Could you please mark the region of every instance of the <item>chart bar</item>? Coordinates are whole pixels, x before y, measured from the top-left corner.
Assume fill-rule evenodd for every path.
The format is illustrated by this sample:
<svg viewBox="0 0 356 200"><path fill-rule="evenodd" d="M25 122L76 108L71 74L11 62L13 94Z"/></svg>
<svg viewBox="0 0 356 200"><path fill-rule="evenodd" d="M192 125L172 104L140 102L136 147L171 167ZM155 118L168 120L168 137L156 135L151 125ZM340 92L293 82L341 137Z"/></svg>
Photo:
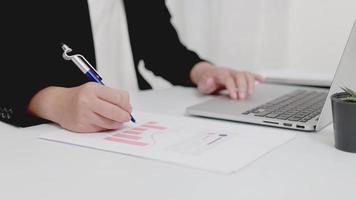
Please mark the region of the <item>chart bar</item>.
<svg viewBox="0 0 356 200"><path fill-rule="evenodd" d="M127 131L121 131L124 133L133 134L137 134L135 135L139 134L142 134L142 132L130 130L125 130Z"/></svg>
<svg viewBox="0 0 356 200"><path fill-rule="evenodd" d="M142 127L152 129L165 130L168 128L164 127L155 125L145 124L140 127Z"/></svg>
<svg viewBox="0 0 356 200"><path fill-rule="evenodd" d="M120 134L116 134L113 136L117 137L129 139L138 140L142 138L142 137L131 135Z"/></svg>
<svg viewBox="0 0 356 200"><path fill-rule="evenodd" d="M132 141L119 138L113 137L107 137L109 138L104 138L107 140L120 143L125 144L133 145L138 146L146 146L149 144L137 141Z"/></svg>

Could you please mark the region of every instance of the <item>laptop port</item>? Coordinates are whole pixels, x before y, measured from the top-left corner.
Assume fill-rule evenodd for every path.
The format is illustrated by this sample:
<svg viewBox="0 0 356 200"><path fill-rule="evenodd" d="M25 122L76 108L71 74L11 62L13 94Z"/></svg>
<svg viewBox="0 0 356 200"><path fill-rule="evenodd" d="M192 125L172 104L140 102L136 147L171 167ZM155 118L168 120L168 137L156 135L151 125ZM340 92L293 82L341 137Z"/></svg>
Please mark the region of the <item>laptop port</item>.
<svg viewBox="0 0 356 200"><path fill-rule="evenodd" d="M283 123L283 125L288 127L292 127L292 124L290 123Z"/></svg>
<svg viewBox="0 0 356 200"><path fill-rule="evenodd" d="M262 121L265 123L278 125L279 123L278 122L266 121Z"/></svg>
<svg viewBox="0 0 356 200"><path fill-rule="evenodd" d="M296 128L305 129L305 126L300 125L296 125Z"/></svg>

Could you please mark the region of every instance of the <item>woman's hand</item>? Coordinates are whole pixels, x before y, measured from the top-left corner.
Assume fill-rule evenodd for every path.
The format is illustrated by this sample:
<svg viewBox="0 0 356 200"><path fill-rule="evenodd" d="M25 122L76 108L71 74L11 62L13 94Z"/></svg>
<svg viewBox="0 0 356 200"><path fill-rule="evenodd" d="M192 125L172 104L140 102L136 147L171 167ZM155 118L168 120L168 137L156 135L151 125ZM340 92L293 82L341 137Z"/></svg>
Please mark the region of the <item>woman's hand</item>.
<svg viewBox="0 0 356 200"><path fill-rule="evenodd" d="M202 62L195 65L191 71L190 75L191 79L197 86L200 92L207 94L215 93L223 89L228 89L229 95L232 99L244 99L253 94L256 80L260 82L265 79L261 76L250 72L244 71L237 71L232 69L220 67L216 67L208 62Z"/></svg>
<svg viewBox="0 0 356 200"><path fill-rule="evenodd" d="M129 97L128 92L112 89L93 82L89 82L80 86L71 88L53 87L47 87L36 94L31 100L29 107L30 112L37 116L57 123L64 128L76 132L94 132L106 130L117 129L121 127L123 123L130 121L130 113L132 112L132 108L129 102Z"/></svg>

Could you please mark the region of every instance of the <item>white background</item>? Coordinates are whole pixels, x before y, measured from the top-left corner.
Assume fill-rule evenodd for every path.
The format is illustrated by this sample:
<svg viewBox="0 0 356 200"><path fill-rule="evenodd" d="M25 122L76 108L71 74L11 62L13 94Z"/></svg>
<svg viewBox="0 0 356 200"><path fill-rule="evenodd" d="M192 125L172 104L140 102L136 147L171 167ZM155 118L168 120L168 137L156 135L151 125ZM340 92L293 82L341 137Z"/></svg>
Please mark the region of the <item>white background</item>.
<svg viewBox="0 0 356 200"><path fill-rule="evenodd" d="M168 0L167 3L173 16L173 21L180 34L182 41L189 47L197 51L203 57L219 64L239 69L243 68L251 70L269 68L305 68L319 70L326 70L332 73L337 65L356 15L356 0L350 0Z"/></svg>

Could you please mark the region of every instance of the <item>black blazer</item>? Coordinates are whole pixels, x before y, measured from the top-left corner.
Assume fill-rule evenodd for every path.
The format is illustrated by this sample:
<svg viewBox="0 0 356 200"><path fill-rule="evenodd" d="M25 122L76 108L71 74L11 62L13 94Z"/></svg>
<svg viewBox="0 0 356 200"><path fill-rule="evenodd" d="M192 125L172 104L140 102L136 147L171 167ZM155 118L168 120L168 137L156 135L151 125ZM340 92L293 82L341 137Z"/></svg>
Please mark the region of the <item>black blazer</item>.
<svg viewBox="0 0 356 200"><path fill-rule="evenodd" d="M56 1L40 0L38 1L5 1L1 6L9 12L1 12L1 48L3 48L1 56L2 64L2 79L0 87L1 94L0 101L0 120L18 126L28 126L46 122L28 113L27 108L30 100L38 91L48 86L75 87L88 81L82 73L70 62L63 60L60 44L64 42L85 56L91 63L95 63L95 58L91 26L87 0L64 0ZM149 85L138 72L137 65L140 60L144 60L146 67L158 75L163 77L175 85L190 86L189 77L190 70L194 65L202 60L193 52L187 49L180 41L176 31L170 21L171 17L164 0L153 0L149 1L139 0L124 0L130 38L133 54L136 73L140 89L151 89Z"/></svg>

